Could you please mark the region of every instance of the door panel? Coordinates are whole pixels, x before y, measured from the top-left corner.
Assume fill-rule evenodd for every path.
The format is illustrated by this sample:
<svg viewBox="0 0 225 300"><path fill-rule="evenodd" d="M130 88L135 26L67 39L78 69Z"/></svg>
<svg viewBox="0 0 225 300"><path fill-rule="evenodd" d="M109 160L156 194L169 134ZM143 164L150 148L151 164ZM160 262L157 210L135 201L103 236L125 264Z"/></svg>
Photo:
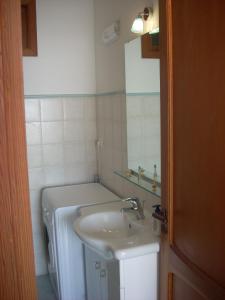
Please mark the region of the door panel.
<svg viewBox="0 0 225 300"><path fill-rule="evenodd" d="M171 274L170 274L172 282L172 295L174 300L180 300L182 297L182 300L205 300L206 298L197 291L191 286L189 285L184 281L175 275Z"/></svg>
<svg viewBox="0 0 225 300"><path fill-rule="evenodd" d="M36 299L34 260L32 241L31 222L29 201L26 153L24 108L23 93L22 66L21 62L22 58L21 33L20 10L20 0L2 0L0 3L0 214L0 299L9 300L14 300L18 299L27 300L32 300Z"/></svg>
<svg viewBox="0 0 225 300"><path fill-rule="evenodd" d="M221 196L225 194L225 185L223 181L225 177L225 162L223 158L225 151L225 88L224 84L225 70L225 59L220 59L224 56L225 46L225 39L218 41L218 37L225 36L225 24L224 19L225 1L207 1L207 5L203 5L203 1L190 0L182 1L172 1L172 14L173 34L172 38L173 52L173 141L174 152L173 183L174 188L173 205L174 220L173 225L173 245L193 263L209 276L225 287L225 264L220 264L224 257L224 247L220 246L225 244L225 232L221 232L221 228L225 227L223 206L224 200Z"/></svg>
<svg viewBox="0 0 225 300"><path fill-rule="evenodd" d="M168 238L164 237L162 261L167 261L168 266L162 266L162 272L174 274L170 278L170 299L221 299L225 299L225 262L224 258L225 244L225 220L224 216L225 206L224 198L225 190L225 86L224 82L225 74L225 39L221 38L225 36L225 2L218 0L210 0L206 2L202 0L160 0L161 40L162 53L161 62L161 81L162 125L162 147L164 147L162 155L162 170L164 181L163 202L169 213L169 229Z"/></svg>

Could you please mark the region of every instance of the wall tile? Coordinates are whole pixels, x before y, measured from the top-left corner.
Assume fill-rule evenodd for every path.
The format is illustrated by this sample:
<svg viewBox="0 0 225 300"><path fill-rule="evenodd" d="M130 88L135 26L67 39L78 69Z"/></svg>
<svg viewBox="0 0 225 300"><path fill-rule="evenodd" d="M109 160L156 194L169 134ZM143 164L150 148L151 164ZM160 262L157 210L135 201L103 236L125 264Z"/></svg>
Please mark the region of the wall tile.
<svg viewBox="0 0 225 300"><path fill-rule="evenodd" d="M65 182L68 184L73 184L84 183L89 181L89 177L87 165L84 163L77 163L76 165L66 166L65 169Z"/></svg>
<svg viewBox="0 0 225 300"><path fill-rule="evenodd" d="M67 165L79 163L84 163L86 160L85 149L85 145L83 144L76 143L73 143L69 144L65 144L64 147L65 165Z"/></svg>
<svg viewBox="0 0 225 300"><path fill-rule="evenodd" d="M142 100L142 114L145 116L150 116L155 117L153 116L160 118L160 95L154 95L150 96L144 96Z"/></svg>
<svg viewBox="0 0 225 300"><path fill-rule="evenodd" d="M31 99L25 101L25 113L26 121L29 122L39 122L41 120L40 109L40 104L39 100L35 100Z"/></svg>
<svg viewBox="0 0 225 300"><path fill-rule="evenodd" d="M139 98L140 97L131 96L127 96L127 115L129 115L131 117L137 117L142 115L142 111L141 102Z"/></svg>
<svg viewBox="0 0 225 300"><path fill-rule="evenodd" d="M32 230L33 240L35 237L41 237L43 239L44 237L44 230L45 230L43 221L42 220L42 214L41 210L33 210L31 214L32 220ZM37 238L33 246L37 248L37 251L41 248L43 247L43 241L41 243L40 238L39 238L37 243Z"/></svg>
<svg viewBox="0 0 225 300"><path fill-rule="evenodd" d="M65 182L64 169L63 165L62 167L58 166L51 166L51 167L46 166L44 168L45 180L45 184L46 186L50 186L63 185Z"/></svg>
<svg viewBox="0 0 225 300"><path fill-rule="evenodd" d="M64 142L63 141L63 122L59 122L43 122L42 125L42 134L43 144L58 143Z"/></svg>
<svg viewBox="0 0 225 300"><path fill-rule="evenodd" d="M88 180L89 182L93 182L95 178L95 175L99 174L98 173L97 166L97 162L95 161L91 162L88 162L87 167L88 176Z"/></svg>
<svg viewBox="0 0 225 300"><path fill-rule="evenodd" d="M132 117L133 118L129 118L128 123L128 132L127 130L128 139L131 138L137 138L141 136L142 136L142 123L140 118Z"/></svg>
<svg viewBox="0 0 225 300"><path fill-rule="evenodd" d="M44 225L43 225L41 209L41 192L38 190L34 191L33 189L31 192L30 190L30 204L31 210L32 226L32 230L33 234L38 233L42 233Z"/></svg>
<svg viewBox="0 0 225 300"><path fill-rule="evenodd" d="M103 98L102 96L103 102L103 118L107 120L111 120L113 118L112 111L113 103L112 105L113 101L112 103L113 96L104 96Z"/></svg>
<svg viewBox="0 0 225 300"><path fill-rule="evenodd" d="M36 274L41 275L47 273L46 254L46 243L43 232L43 223L41 215L41 188L48 186L62 185L68 183L77 183L93 181L97 170L95 142L96 138L96 104L95 97L76 97L74 98L64 98L40 99L25 99L26 110L27 146L29 171L30 197L33 235L34 241Z"/></svg>
<svg viewBox="0 0 225 300"><path fill-rule="evenodd" d="M44 237L44 233L43 232L41 233L34 233L33 236L34 249L35 261L35 265L36 275L38 276L42 275L47 274L47 247L46 242Z"/></svg>
<svg viewBox="0 0 225 300"><path fill-rule="evenodd" d="M159 198L153 196L151 193L145 192L141 189L114 174L114 170L126 170L128 167L127 141L126 100L125 93L120 95L113 95L109 97L105 96L101 96L97 97L97 133L98 139L104 139L103 147L98 153L99 167L98 171L102 182L104 185L122 197L137 196L144 201L146 199L150 208L153 204L159 203ZM131 150L134 159L137 159L137 155L138 151L142 155L144 148L140 139L139 140L139 135L143 130L143 126L137 124L137 119L141 120L142 109L146 109L145 105L149 105L149 99L146 100L145 96L138 100L133 96L128 99L133 103L128 109L136 123L134 122L132 129L127 135L132 136L135 142ZM154 96L154 99L151 104L152 110L149 109L148 114L146 112L146 118L150 113L156 117L158 109L157 106L157 97ZM135 166L141 161L134 160ZM148 134L152 129L148 127ZM121 116L118 112L120 106ZM145 167L145 163L141 162ZM144 162L145 157L143 159Z"/></svg>
<svg viewBox="0 0 225 300"><path fill-rule="evenodd" d="M65 121L64 124L64 141L67 142L84 142L85 138L85 123L82 119L81 121L77 120L75 121Z"/></svg>
<svg viewBox="0 0 225 300"><path fill-rule="evenodd" d="M96 113L97 121L102 120L104 117L104 97L98 96L96 99Z"/></svg>
<svg viewBox="0 0 225 300"><path fill-rule="evenodd" d="M137 169L138 164L145 168L144 169L148 170L152 173L153 166L156 162L158 166L160 165L159 160L160 162L160 95L143 95L145 96L136 95L137 96L128 97L128 128L127 132L128 140L129 168ZM134 106L133 108L132 105L137 106L133 104L138 102L141 109L141 114L135 116ZM138 151L137 147L141 148ZM159 168L159 174L160 172L160 167Z"/></svg>
<svg viewBox="0 0 225 300"><path fill-rule="evenodd" d="M96 162L97 157L96 156L96 143L94 142L87 142L86 147L86 160L89 162Z"/></svg>
<svg viewBox="0 0 225 300"><path fill-rule="evenodd" d="M41 107L41 120L44 121L59 121L63 119L63 107L62 100L60 99L44 99L40 101Z"/></svg>
<svg viewBox="0 0 225 300"><path fill-rule="evenodd" d="M28 162L29 168L42 167L43 163L43 162L42 145L28 145L27 150L28 158Z"/></svg>
<svg viewBox="0 0 225 300"><path fill-rule="evenodd" d="M44 187L45 182L43 168L33 168L28 170L29 176L29 184L30 190L39 190Z"/></svg>
<svg viewBox="0 0 225 300"><path fill-rule="evenodd" d="M121 122L122 120L122 113L123 113L122 109L121 100L122 102L121 95L115 95L117 96L113 97L112 105L113 113L113 121Z"/></svg>
<svg viewBox="0 0 225 300"><path fill-rule="evenodd" d="M27 123L26 126L26 130L27 144L30 145L41 144L42 140L41 131L41 123L39 122L33 122L31 123Z"/></svg>
<svg viewBox="0 0 225 300"><path fill-rule="evenodd" d="M119 151L114 150L112 154L113 155L112 160L112 164L114 168L114 170L122 170L123 167L122 162L122 157L120 149Z"/></svg>
<svg viewBox="0 0 225 300"><path fill-rule="evenodd" d="M112 120L108 119L107 118L104 124L104 143L105 147L112 148L113 146L113 125Z"/></svg>
<svg viewBox="0 0 225 300"><path fill-rule="evenodd" d="M47 145L43 145L43 162L45 166L52 166L63 165L64 161L64 155L63 148L63 144L51 144Z"/></svg>
<svg viewBox="0 0 225 300"><path fill-rule="evenodd" d="M122 132L121 128L122 126L122 122L118 122L120 121L116 122L113 122L113 132L112 139L113 147L121 152L122 152Z"/></svg>
<svg viewBox="0 0 225 300"><path fill-rule="evenodd" d="M96 122L96 100L94 100L91 98L87 98L84 103L84 116L85 120L94 121Z"/></svg>
<svg viewBox="0 0 225 300"><path fill-rule="evenodd" d="M81 98L77 97L79 98L70 99L66 99L63 101L64 109L64 119L67 120L82 120L84 117L84 112L85 98Z"/></svg>
<svg viewBox="0 0 225 300"><path fill-rule="evenodd" d="M86 141L95 141L97 136L97 132L96 121L86 121L85 124L85 137Z"/></svg>
<svg viewBox="0 0 225 300"><path fill-rule="evenodd" d="M31 195L32 224L34 234L36 273L43 274L47 271L46 264L45 240L42 230L42 221L40 217L40 197L37 196L43 186L48 186L61 185L67 183L79 183L93 181L95 174L100 173L103 182L107 187L123 197L134 195L147 199L149 205L158 201L150 193L143 193L140 189L117 176L113 172L117 169L127 169L126 97L123 93L122 95L100 96L96 98L77 98L53 99L49 100L45 99L41 100L42 110L42 120L40 123L40 104L38 99L31 99L35 106L26 109L27 133L29 165L29 176ZM131 108L136 119L140 110L146 110L146 118L150 113L155 116L158 110L157 101L157 96L151 103L152 110L150 110L147 98L142 98L142 107L137 103ZM95 143L97 138L103 140L103 146L98 155L100 169L97 170L96 150ZM136 137L137 127L135 125L131 135ZM28 113L29 109L34 112Z"/></svg>

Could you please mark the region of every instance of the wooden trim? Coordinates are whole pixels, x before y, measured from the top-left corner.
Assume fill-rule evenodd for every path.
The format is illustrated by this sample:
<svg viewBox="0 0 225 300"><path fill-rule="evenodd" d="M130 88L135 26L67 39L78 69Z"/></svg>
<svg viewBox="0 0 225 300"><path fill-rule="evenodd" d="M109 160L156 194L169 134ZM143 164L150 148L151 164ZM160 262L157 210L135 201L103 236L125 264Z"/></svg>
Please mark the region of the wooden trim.
<svg viewBox="0 0 225 300"><path fill-rule="evenodd" d="M32 241L32 235L30 214L26 151L24 106L23 93L22 68L21 62L22 55L20 5L20 0L4 0L0 2L0 121L0 134L1 138L0 151L0 170L1 174L0 187L0 209L1 213L0 224L0 279L1 283L0 294L0 299L13 299L36 300L36 294L34 260Z"/></svg>
<svg viewBox="0 0 225 300"><path fill-rule="evenodd" d="M168 273L168 300L173 300L173 273Z"/></svg>
<svg viewBox="0 0 225 300"><path fill-rule="evenodd" d="M167 0L159 0L159 13L160 35L160 104L161 126L161 179L161 188L162 194L161 201L164 208L168 210L168 189L169 185L168 180L169 179L168 174L169 159L168 150L168 121L169 123L168 114L168 81L167 58L168 54L167 35L168 28L167 27ZM168 289L169 285L168 280L168 256L169 252L168 235L163 232L161 240L160 261L160 300L165 300L168 296Z"/></svg>
<svg viewBox="0 0 225 300"><path fill-rule="evenodd" d="M22 28L22 32L23 52L23 56L36 56L38 55L37 46L37 41L36 10L36 0L21 0L21 10Z"/></svg>
<svg viewBox="0 0 225 300"><path fill-rule="evenodd" d="M168 156L168 167L167 165L168 171L167 175L168 181L168 200L167 198L168 204L169 226L168 236L170 245L174 244L173 243L173 210L173 63L172 42L173 44L172 37L172 29L173 31L172 24L172 5L171 0L167 0L167 20L166 18L167 25L167 67L168 89L168 133L167 131L168 139L168 150L167 148Z"/></svg>

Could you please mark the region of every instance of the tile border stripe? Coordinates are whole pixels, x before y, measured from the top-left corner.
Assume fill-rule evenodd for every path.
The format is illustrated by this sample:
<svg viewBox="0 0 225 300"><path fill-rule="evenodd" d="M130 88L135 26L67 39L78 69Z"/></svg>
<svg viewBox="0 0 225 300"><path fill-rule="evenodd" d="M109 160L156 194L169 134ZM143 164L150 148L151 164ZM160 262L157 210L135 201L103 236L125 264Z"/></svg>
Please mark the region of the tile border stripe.
<svg viewBox="0 0 225 300"><path fill-rule="evenodd" d="M119 95L124 94L128 96L141 96L156 95L160 95L160 93L159 92L145 93L125 93L125 91L114 91L110 92L106 92L93 94L54 94L48 95L44 94L40 95L25 95L24 98L27 99L49 99L68 98L80 98L97 97L108 96Z"/></svg>

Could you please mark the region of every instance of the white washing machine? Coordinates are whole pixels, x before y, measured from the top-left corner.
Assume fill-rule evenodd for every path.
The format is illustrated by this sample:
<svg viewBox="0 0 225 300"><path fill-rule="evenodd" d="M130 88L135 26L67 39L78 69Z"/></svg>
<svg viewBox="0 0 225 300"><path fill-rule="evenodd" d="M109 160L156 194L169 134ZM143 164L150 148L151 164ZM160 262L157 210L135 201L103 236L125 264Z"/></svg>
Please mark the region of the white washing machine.
<svg viewBox="0 0 225 300"><path fill-rule="evenodd" d="M51 281L58 299L61 300L86 300L85 284L83 247L82 243L73 230L73 224L78 212L78 208L82 206L106 202L120 199L119 197L108 190L99 183L90 183L86 184L45 188L42 193L42 199L43 219L46 229L48 244L48 269Z"/></svg>

